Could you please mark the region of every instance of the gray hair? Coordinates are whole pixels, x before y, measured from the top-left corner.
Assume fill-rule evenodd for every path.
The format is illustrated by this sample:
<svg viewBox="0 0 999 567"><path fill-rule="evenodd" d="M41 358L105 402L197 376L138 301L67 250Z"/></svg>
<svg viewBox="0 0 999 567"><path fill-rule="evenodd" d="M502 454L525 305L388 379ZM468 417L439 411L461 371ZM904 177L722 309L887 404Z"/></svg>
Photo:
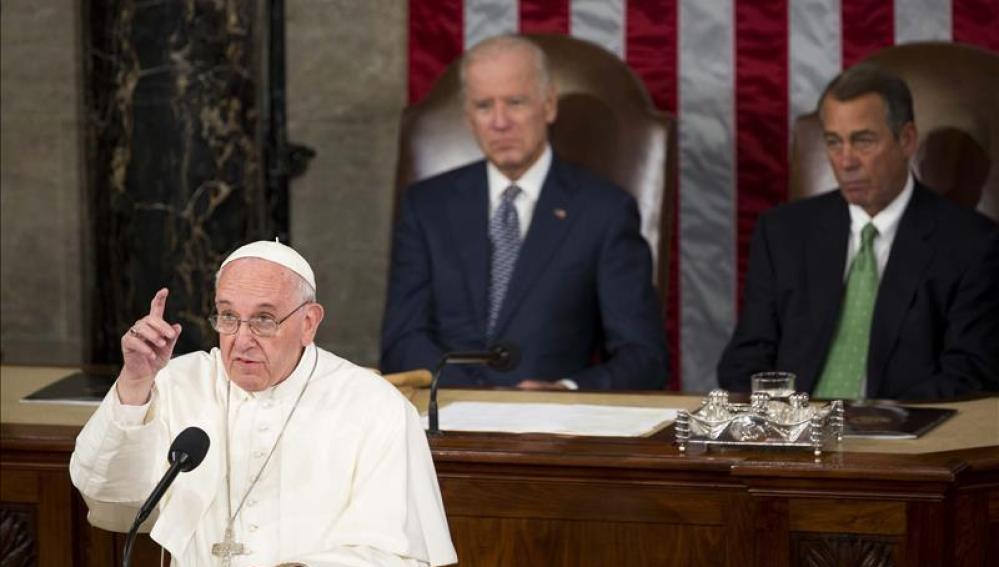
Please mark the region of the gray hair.
<svg viewBox="0 0 999 567"><path fill-rule="evenodd" d="M307 282L303 277L289 269L285 268L286 272L294 277L295 287L295 294L298 298L297 303L316 302L316 292L312 285ZM223 268L221 268L215 272L214 285L214 289L217 291L221 273Z"/></svg>
<svg viewBox="0 0 999 567"><path fill-rule="evenodd" d="M819 100L818 108L820 116L823 103L828 96L838 101L849 101L870 93L879 95L887 107L887 124L897 139L906 123L914 122L913 102L910 89L904 80L874 63L862 63L844 71L829 83Z"/></svg>
<svg viewBox="0 0 999 567"><path fill-rule="evenodd" d="M299 297L299 303L312 302L316 302L316 291L306 280L297 274L294 274L296 282L297 294Z"/></svg>
<svg viewBox="0 0 999 567"><path fill-rule="evenodd" d="M504 34L491 37L481 41L466 51L461 60L459 68L459 73L462 91L465 92L467 68L473 63L481 59L505 52L516 50L527 50L533 58L538 79L538 87L543 93L551 83L551 76L549 62L546 54L536 43L520 35L514 34Z"/></svg>

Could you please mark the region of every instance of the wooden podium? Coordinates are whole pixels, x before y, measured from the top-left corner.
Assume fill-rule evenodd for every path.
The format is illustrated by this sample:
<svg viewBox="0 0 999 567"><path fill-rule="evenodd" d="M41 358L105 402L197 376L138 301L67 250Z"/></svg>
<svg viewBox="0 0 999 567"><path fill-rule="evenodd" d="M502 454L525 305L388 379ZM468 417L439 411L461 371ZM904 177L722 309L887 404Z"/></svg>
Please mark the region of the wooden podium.
<svg viewBox="0 0 999 567"><path fill-rule="evenodd" d="M809 452L697 449L678 454L669 428L644 438L611 438L447 432L430 440L452 535L462 566L493 565L817 566L834 565L982 566L999 564L999 396L936 406L958 408L959 414L919 440L848 440L816 461ZM0 432L0 471L2 475L0 539L36 553L39 565L114 565L120 558L122 537L87 526L84 504L69 483L67 465L78 430L93 408L18 403L19 398L69 371L3 367L0 382L3 388L3 423ZM534 401L694 408L699 398L686 396L441 390L442 405L457 400ZM148 539L135 565L157 564L159 553ZM426 390L412 394L417 407L426 407Z"/></svg>

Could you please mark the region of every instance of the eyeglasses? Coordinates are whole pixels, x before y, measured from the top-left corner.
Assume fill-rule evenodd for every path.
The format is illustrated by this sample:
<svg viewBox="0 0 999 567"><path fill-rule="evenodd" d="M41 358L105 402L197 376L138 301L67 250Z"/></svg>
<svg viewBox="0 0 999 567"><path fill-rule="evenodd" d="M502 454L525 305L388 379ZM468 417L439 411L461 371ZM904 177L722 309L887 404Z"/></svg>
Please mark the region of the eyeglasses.
<svg viewBox="0 0 999 567"><path fill-rule="evenodd" d="M301 308L313 302L305 301L285 316L278 320L269 315L262 315L251 317L246 320L242 320L236 315L229 312L217 313L207 317L214 330L223 335L233 335L237 333L241 323L246 323L253 334L260 337L269 337L275 335L280 325Z"/></svg>

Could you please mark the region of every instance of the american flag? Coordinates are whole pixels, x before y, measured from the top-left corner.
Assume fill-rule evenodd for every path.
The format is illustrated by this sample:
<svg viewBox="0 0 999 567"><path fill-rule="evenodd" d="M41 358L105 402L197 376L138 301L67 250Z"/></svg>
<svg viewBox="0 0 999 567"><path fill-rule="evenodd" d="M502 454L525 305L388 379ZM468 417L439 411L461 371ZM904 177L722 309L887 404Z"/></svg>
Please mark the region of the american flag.
<svg viewBox="0 0 999 567"><path fill-rule="evenodd" d="M679 117L679 171L667 328L674 369L671 388L705 392L716 385L715 365L736 320L749 240L758 214L787 199L790 128L794 118L812 110L824 85L842 69L885 46L918 41L957 41L999 51L999 0L409 0L409 101L423 98L445 67L468 47L489 36L511 32L568 34L597 43L622 58L643 80L657 106Z"/></svg>

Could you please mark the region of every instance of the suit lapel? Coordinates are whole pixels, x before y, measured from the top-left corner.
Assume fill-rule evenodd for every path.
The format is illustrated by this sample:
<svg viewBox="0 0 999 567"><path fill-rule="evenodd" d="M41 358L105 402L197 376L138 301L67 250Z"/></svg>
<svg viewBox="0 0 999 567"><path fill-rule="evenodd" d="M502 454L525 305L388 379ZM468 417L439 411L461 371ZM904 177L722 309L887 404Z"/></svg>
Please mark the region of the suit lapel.
<svg viewBox="0 0 999 567"><path fill-rule="evenodd" d="M922 280L933 253L928 241L935 227L934 215L926 202L925 190L916 182L910 202L902 216L879 287L873 317L867 368L868 373L867 396L876 396L880 388L885 368L898 336L903 319Z"/></svg>
<svg viewBox="0 0 999 567"><path fill-rule="evenodd" d="M471 168L468 173L457 181L455 193L448 203L447 215L453 238L462 266L478 327L485 336L489 267L488 218L488 185L484 160L479 167Z"/></svg>
<svg viewBox="0 0 999 567"><path fill-rule="evenodd" d="M531 224L521 248L510 283L496 324L495 335L500 336L511 318L537 279L549 264L552 256L560 246L575 216L572 206L572 197L573 189L563 180L561 164L553 155L551 167L544 183L533 213ZM555 210L562 210L564 214L555 215Z"/></svg>
<svg viewBox="0 0 999 567"><path fill-rule="evenodd" d="M803 249L807 255L806 262L807 285L812 291L810 302L812 325L819 335L820 347L819 352L827 352L835 330L844 287L843 278L850 225L849 213L845 201L838 196L830 196L828 203L809 235L809 241ZM816 356L809 359L810 368L799 386L804 391L811 391L817 381L825 361L823 357Z"/></svg>

